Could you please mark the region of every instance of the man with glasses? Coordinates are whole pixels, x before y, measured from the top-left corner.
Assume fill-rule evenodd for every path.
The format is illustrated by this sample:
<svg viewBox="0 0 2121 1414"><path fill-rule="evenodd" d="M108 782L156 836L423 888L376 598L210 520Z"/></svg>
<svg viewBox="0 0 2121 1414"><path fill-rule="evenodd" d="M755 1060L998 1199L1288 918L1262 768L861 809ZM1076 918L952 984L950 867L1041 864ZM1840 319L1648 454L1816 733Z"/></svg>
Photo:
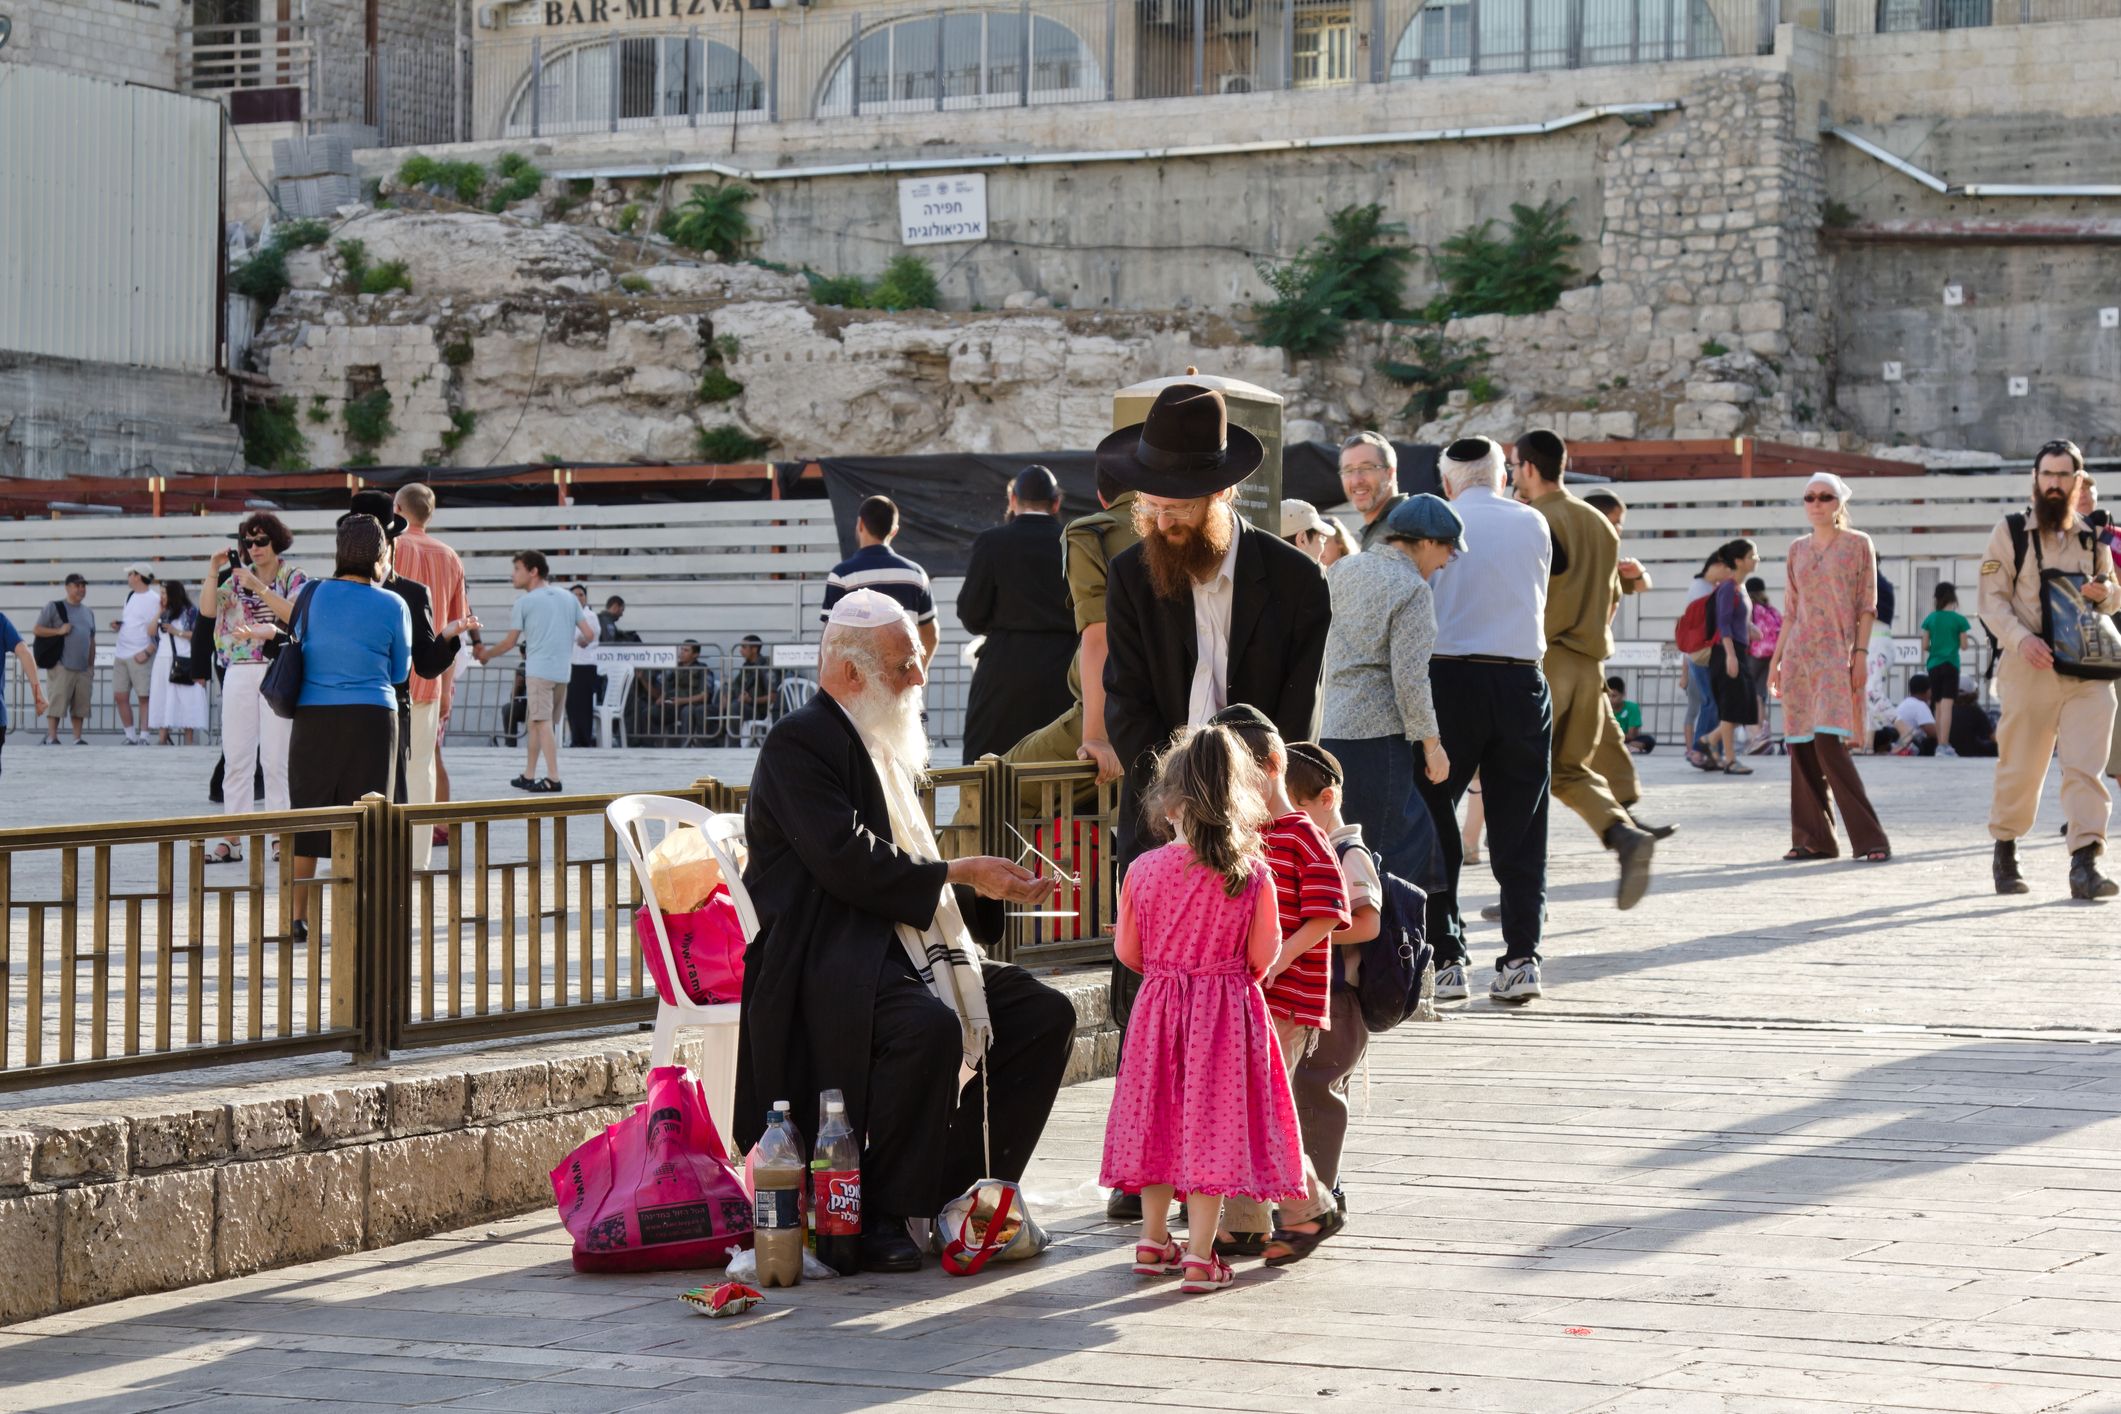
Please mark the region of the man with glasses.
<svg viewBox="0 0 2121 1414"><path fill-rule="evenodd" d="M1362 551L1370 551L1388 535L1387 516L1408 496L1397 489L1396 451L1389 440L1374 431L1356 431L1344 441L1340 455L1340 475L1344 492L1364 523L1358 535Z"/></svg>
<svg viewBox="0 0 2121 1414"><path fill-rule="evenodd" d="M2061 795L2071 861L2067 879L2072 899L2109 899L2121 888L2099 870L2111 800L2101 779L2117 707L2112 682L2072 675L2044 635L2043 595L2049 571L2081 579L2083 599L2104 611L2112 601L2113 555L2074 508L2086 473L2082 453L2074 443L2056 439L2039 448L2033 468L2030 511L2012 512L1993 531L1979 571L1979 615L1998 644L1997 691L2002 704L1989 831L1994 841L1993 874L1998 894L2028 893L2016 856L2016 841L2032 827L2050 756L2059 755L2062 770Z"/></svg>

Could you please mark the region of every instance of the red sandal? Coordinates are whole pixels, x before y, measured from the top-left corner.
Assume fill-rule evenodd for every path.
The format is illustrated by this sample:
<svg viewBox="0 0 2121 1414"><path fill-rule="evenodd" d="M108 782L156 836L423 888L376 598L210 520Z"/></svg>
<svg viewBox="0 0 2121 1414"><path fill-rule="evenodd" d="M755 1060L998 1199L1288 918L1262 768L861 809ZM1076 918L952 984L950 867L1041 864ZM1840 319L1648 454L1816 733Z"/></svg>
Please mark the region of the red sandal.
<svg viewBox="0 0 2121 1414"><path fill-rule="evenodd" d="M1204 1258L1187 1255L1181 1260L1185 1275L1178 1290L1187 1294L1208 1294L1234 1283L1234 1270L1219 1256Z"/></svg>
<svg viewBox="0 0 2121 1414"><path fill-rule="evenodd" d="M1182 1268L1182 1249L1173 1241L1168 1239L1163 1245L1140 1243L1135 1244L1133 1272L1136 1276L1159 1277L1178 1273Z"/></svg>

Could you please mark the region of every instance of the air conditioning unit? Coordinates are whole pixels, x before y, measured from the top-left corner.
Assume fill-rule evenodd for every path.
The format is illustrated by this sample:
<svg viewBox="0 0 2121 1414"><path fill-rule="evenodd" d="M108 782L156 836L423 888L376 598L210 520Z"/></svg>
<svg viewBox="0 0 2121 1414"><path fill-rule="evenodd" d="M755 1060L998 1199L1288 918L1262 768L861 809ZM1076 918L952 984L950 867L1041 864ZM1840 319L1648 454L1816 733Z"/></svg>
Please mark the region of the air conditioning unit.
<svg viewBox="0 0 2121 1414"><path fill-rule="evenodd" d="M1218 92L1224 94L1246 94L1255 91L1255 77L1249 73L1225 73L1218 78Z"/></svg>
<svg viewBox="0 0 2121 1414"><path fill-rule="evenodd" d="M1219 4L1209 3L1206 18L1208 32L1225 36L1249 35L1258 33L1261 18L1262 0L1220 0Z"/></svg>
<svg viewBox="0 0 2121 1414"><path fill-rule="evenodd" d="M501 22L497 5L488 4L479 6L477 10L477 24L480 29L494 29L500 27Z"/></svg>

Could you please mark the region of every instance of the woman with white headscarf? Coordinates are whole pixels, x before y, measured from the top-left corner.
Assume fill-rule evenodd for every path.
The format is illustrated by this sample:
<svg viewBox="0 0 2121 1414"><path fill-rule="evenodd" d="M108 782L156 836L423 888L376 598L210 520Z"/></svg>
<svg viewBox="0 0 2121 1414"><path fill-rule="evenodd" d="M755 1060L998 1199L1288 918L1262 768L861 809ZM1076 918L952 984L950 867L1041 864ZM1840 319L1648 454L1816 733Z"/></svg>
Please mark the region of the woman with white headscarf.
<svg viewBox="0 0 2121 1414"><path fill-rule="evenodd" d="M1770 692L1784 703L1785 735L1791 758L1792 848L1782 857L1794 861L1834 857L1839 852L1831 810L1837 804L1856 856L1872 863L1890 859L1890 847L1848 751L1862 724L1855 715L1867 684L1869 634L1877 612L1876 553L1869 537L1851 528L1846 508L1851 488L1839 477L1822 470L1804 486L1802 501L1811 532L1793 541L1788 554L1783 631L1769 669Z"/></svg>

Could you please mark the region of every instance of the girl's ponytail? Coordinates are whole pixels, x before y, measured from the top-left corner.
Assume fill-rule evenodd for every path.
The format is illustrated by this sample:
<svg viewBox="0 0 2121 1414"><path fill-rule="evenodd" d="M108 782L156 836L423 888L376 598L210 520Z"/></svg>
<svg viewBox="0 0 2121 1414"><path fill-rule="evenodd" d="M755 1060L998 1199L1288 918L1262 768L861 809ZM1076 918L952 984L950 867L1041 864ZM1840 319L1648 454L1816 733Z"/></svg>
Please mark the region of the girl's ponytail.
<svg viewBox="0 0 2121 1414"><path fill-rule="evenodd" d="M1261 833L1268 821L1262 773L1250 754L1227 728L1211 725L1186 730L1175 738L1158 759L1156 777L1144 801L1149 820L1160 830L1174 828L1201 863L1222 877L1226 893L1234 899L1245 887L1261 849Z"/></svg>

